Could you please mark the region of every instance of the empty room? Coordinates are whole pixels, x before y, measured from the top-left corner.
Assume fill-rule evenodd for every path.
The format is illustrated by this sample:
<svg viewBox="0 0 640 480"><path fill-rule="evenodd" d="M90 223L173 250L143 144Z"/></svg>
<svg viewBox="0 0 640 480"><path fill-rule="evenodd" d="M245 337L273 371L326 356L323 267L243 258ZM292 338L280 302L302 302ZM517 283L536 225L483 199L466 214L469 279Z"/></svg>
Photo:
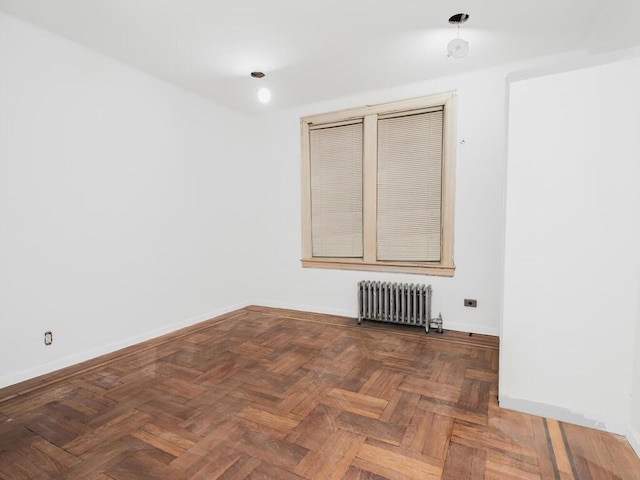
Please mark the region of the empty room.
<svg viewBox="0 0 640 480"><path fill-rule="evenodd" d="M640 90L640 5L637 0L443 1L161 0L0 0L0 480L46 479L394 479L640 479Z"/></svg>

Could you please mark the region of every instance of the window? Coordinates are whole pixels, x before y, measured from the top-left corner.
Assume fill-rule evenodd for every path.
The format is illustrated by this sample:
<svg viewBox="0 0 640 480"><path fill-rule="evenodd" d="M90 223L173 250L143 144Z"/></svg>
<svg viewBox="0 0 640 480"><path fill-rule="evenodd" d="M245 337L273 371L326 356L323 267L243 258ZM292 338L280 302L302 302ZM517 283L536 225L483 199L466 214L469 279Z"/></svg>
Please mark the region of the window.
<svg viewBox="0 0 640 480"><path fill-rule="evenodd" d="M455 94L439 95L306 117L302 118L303 267L405 272L447 276L453 276L453 217L455 144L454 139L454 122Z"/></svg>

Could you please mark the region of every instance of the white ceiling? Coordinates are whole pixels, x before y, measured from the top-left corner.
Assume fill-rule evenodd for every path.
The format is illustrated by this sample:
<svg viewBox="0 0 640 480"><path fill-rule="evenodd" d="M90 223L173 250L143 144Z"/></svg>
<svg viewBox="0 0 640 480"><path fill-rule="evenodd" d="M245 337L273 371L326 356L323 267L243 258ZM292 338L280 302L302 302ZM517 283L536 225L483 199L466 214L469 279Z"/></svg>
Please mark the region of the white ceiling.
<svg viewBox="0 0 640 480"><path fill-rule="evenodd" d="M585 49L604 10L613 4L609 0L232 0L0 0L0 9L234 109L246 112L256 112L338 97L367 90L421 81L430 78L542 55ZM460 37L470 41L470 54L460 61L446 57L446 43L457 35L456 28L448 23L448 17L459 12L470 13L470 20L461 27ZM255 92L262 82L248 76L253 69L267 72L266 82L273 92L273 102L266 108L256 101Z"/></svg>

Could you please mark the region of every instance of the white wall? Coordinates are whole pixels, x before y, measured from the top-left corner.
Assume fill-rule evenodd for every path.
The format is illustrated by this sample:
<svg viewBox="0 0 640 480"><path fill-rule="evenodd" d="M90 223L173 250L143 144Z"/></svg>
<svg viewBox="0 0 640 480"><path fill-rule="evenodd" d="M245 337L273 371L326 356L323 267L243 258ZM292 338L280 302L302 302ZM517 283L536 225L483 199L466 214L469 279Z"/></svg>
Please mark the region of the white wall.
<svg viewBox="0 0 640 480"><path fill-rule="evenodd" d="M511 67L503 67L391 89L364 93L357 96L294 108L262 116L254 121L261 134L260 142L264 199L261 203L263 223L261 229L264 243L261 254L265 275L255 301L261 304L356 316L356 282L362 279L373 279L432 284L434 288L434 314L442 312L446 328L482 333L498 334L502 268L503 202L506 157L505 120L505 77ZM465 140L464 146L458 143L455 210L455 263L457 267L454 278L428 277L418 275L311 269L302 269L300 263L301 254L300 131L300 116L438 93L455 90L458 96L458 141ZM463 307L464 298L478 299L477 309Z"/></svg>
<svg viewBox="0 0 640 480"><path fill-rule="evenodd" d="M636 317L636 327L635 344L634 348L635 352L635 358L631 406L631 422L627 433L627 437L639 457L640 455L640 289L638 292L638 313Z"/></svg>
<svg viewBox="0 0 640 480"><path fill-rule="evenodd" d="M640 148L636 139L640 122L640 58L512 83L510 90L508 172L503 324L501 335L500 406L625 434L630 421L633 357L639 341L634 340L639 313L638 293L640 289L640 191L637 184L640 174Z"/></svg>
<svg viewBox="0 0 640 480"><path fill-rule="evenodd" d="M236 286L245 281L251 256L242 257L248 262L238 264L239 253L251 243L253 206L249 195L253 179L245 177L247 156L243 130L246 120L210 103L61 38L0 13L0 325L0 387L166 332L245 304L248 296ZM52 329L55 343L47 348L43 344L43 333Z"/></svg>

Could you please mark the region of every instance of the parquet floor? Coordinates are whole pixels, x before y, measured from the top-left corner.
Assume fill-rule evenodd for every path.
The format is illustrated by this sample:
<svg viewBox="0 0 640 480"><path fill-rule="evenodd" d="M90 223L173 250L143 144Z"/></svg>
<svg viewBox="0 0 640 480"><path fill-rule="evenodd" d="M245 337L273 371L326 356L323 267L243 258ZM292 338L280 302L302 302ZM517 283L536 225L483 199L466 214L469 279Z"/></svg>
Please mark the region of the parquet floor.
<svg viewBox="0 0 640 480"><path fill-rule="evenodd" d="M4 479L115 479L348 479L640 479L640 462L622 437L497 408L498 347L496 338L452 333L425 335L422 329L367 323L360 327L351 319L256 307L249 307L164 337L38 379L0 390L0 477Z"/></svg>

